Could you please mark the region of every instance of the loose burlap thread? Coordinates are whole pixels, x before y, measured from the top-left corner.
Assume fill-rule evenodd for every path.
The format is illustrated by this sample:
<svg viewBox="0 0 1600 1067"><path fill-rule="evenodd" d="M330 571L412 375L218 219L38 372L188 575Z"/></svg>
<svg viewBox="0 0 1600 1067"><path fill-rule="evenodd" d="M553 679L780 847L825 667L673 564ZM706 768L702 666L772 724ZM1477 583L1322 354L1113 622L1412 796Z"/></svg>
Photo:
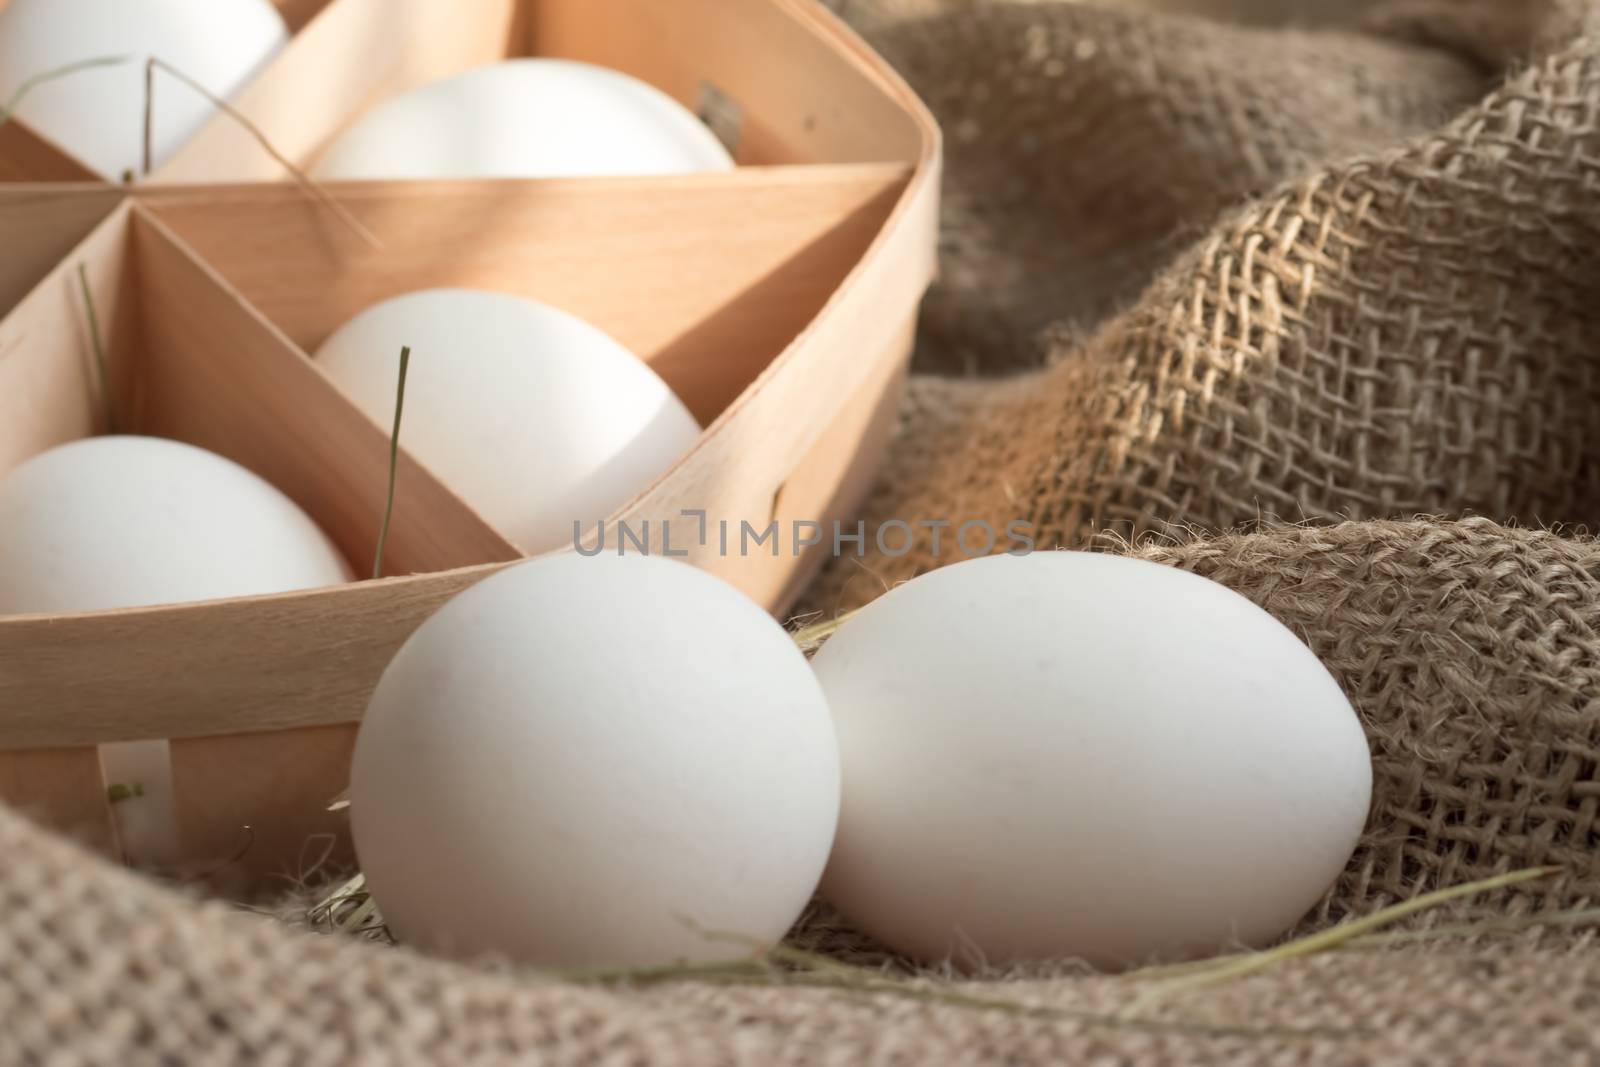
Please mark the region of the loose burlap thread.
<svg viewBox="0 0 1600 1067"><path fill-rule="evenodd" d="M1029 520L1043 545L1132 552L1205 575L1242 592L1304 636L1349 693L1367 730L1375 761L1374 809L1356 857L1300 933L1488 874L1552 863L1564 874L1419 917L1405 940L1302 959L1144 1004L1142 1017L1182 1026L1108 1026L894 997L686 982L639 990L586 988L427 960L406 951L313 935L148 884L0 810L0 1062L191 1063L266 1059L312 1063L535 1060L554 1063L1600 1063L1600 941L1582 924L1451 934L1454 925L1600 906L1600 546L1584 533L1600 497L1600 65L1600 4L1414 0L1307 5L1293 26L1272 25L1272 3L1180 1L839 0L836 5L914 81L944 121L951 151L943 278L928 302L912 393L868 518ZM1086 1013L1125 1011L1143 984L1068 968L944 984ZM811 606L831 613L956 557L921 540L909 554L839 561L812 589ZM858 959L873 948L820 913L796 936Z"/></svg>

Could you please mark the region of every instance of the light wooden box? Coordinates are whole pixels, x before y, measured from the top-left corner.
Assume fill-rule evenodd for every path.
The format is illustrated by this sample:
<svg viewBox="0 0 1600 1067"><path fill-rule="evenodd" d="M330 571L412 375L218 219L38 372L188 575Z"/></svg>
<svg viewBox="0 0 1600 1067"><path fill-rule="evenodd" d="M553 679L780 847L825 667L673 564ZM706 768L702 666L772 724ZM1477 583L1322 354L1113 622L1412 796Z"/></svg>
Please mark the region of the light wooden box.
<svg viewBox="0 0 1600 1067"><path fill-rule="evenodd" d="M387 485L388 439L337 392L306 355L342 322L380 298L435 285L476 286L533 296L591 320L651 363L708 428L694 450L611 520L679 526L684 508L733 524L848 519L867 489L899 399L918 303L934 272L939 134L906 86L849 31L812 0L335 0L321 6L240 104L296 162L307 163L362 110L392 93L510 53L585 58L642 76L692 105L713 98L723 121L738 112L737 171L663 178L335 184L328 189L381 240L374 249L300 190L236 126L214 123L162 173L128 191L97 184L0 183L0 476L34 453L98 431L101 405L77 271L86 269L107 340L114 398L124 429L189 441L243 463L288 493L327 530L359 570L372 558ZM384 569L402 576L286 595L64 616L0 616L0 797L115 854L118 837L96 746L117 740L170 739L183 853L198 868L249 849L226 870L234 889L258 875L298 873L317 834L343 841L343 819L325 810L344 785L355 725L393 650L446 598L519 558L518 551L421 466L404 457ZM780 615L822 560L817 554L720 554L714 540L686 544L692 563L725 577Z"/></svg>

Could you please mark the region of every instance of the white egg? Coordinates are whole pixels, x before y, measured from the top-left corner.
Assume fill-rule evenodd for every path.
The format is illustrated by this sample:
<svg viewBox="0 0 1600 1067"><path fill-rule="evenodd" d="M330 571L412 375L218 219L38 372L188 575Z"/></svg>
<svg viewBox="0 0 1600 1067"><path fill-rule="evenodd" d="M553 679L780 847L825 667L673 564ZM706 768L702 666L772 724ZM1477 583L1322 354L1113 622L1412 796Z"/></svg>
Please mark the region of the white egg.
<svg viewBox="0 0 1600 1067"><path fill-rule="evenodd" d="M719 934L771 943L783 935L807 902L825 865L838 814L839 762L830 716L808 664L783 629L735 588L685 564L656 557L565 553L511 567L457 596L420 627L395 656L375 690L357 739L351 778L352 824L358 856L378 907L399 938L424 950L461 957L495 955L541 967L635 966L749 956L751 945Z"/></svg>
<svg viewBox="0 0 1600 1067"><path fill-rule="evenodd" d="M367 113L337 139L316 165L314 175L322 180L357 179L530 178L674 174L733 169L733 159L711 131L676 100L647 83L613 70L572 60L515 59L475 69L394 97Z"/></svg>
<svg viewBox="0 0 1600 1067"><path fill-rule="evenodd" d="M150 437L112 436L77 440L31 458L0 481L0 615L43 612L66 613L268 594L342 583L350 579L350 569L325 533L287 496L252 472L216 454L176 441Z"/></svg>
<svg viewBox="0 0 1600 1067"><path fill-rule="evenodd" d="M994 964L1068 956L1110 967L1212 952L1236 941L1255 946L1289 930L1337 878L1356 846L1371 800L1371 762L1361 726L1338 685L1305 644L1263 610L1219 584L1149 562L1100 554L1054 552L963 561L898 586L845 623L812 661L835 717L845 779L838 838L821 890L834 904L885 943L924 960L977 958Z"/></svg>
<svg viewBox="0 0 1600 1067"><path fill-rule="evenodd" d="M81 70L32 87L16 113L19 119L110 181L141 166L145 104L145 62L151 55L165 61L225 100L244 87L288 41L288 29L275 7L267 0L14 0L0 7L0 102L8 99L30 78L79 61L102 57L126 56L129 62ZM218 111L207 99L163 71L155 73L152 138L153 164L158 166L172 155Z"/></svg>
<svg viewBox="0 0 1600 1067"><path fill-rule="evenodd" d="M407 294L368 308L334 333L316 353L316 361L347 396L386 432L392 427L401 346L412 347L400 444L514 543L529 554L574 544L574 522L587 531L649 485L695 444L701 428L680 400L650 367L596 327L555 308L511 295L474 290L440 289Z"/></svg>
<svg viewBox="0 0 1600 1067"><path fill-rule="evenodd" d="M77 440L28 459L0 481L0 616L30 613L70 613L276 593L342 583L350 579L349 567L323 531L284 494L247 469L208 451L170 440L132 435ZM117 804L124 853L137 865L165 865L177 857L167 743L153 740L101 746L101 759L108 784L142 788L143 796Z"/></svg>

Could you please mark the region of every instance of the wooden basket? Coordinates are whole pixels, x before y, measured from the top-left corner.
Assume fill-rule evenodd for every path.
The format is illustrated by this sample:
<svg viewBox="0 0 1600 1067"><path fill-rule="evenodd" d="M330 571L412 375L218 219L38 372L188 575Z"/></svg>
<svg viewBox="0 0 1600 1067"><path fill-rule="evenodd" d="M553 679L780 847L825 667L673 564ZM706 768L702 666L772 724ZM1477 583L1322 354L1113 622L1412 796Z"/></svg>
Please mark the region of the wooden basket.
<svg viewBox="0 0 1600 1067"><path fill-rule="evenodd" d="M199 444L257 471L305 508L359 567L374 551L387 483L388 439L338 392L306 355L343 321L380 298L435 285L475 286L534 296L594 322L651 363L708 428L694 450L614 516L636 529L696 510L733 526L847 519L867 488L899 398L918 303L933 275L940 139L932 120L901 81L823 8L807 0L338 0L313 5L288 50L242 98L241 106L293 160L306 164L367 107L389 94L510 53L585 58L644 77L691 106L711 107L743 166L732 172L658 178L335 184L329 190L382 241L376 250L281 175L261 147L225 120L211 125L161 173L130 191L97 184L0 183L0 475L48 447L96 432L101 404L78 273L85 270L106 339L113 396L124 428ZM96 746L122 740L169 739L183 857L199 868L231 858L227 888L305 867L308 841L330 834L343 852L343 820L325 809L344 786L355 727L377 678L398 646L443 600L520 557L510 544L424 468L403 456L385 571L407 575L294 594L74 615L0 617L0 797L116 855L119 836ZM777 613L786 608L822 559L815 553L721 552L715 537L682 545L693 563L725 577Z"/></svg>

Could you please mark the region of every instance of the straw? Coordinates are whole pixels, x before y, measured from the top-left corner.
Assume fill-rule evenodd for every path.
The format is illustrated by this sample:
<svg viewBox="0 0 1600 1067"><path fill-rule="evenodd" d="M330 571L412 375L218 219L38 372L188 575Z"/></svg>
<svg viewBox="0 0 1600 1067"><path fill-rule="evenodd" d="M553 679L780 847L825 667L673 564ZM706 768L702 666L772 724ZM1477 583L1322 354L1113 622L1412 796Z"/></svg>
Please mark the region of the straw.
<svg viewBox="0 0 1600 1067"><path fill-rule="evenodd" d="M395 410L390 443L388 486L385 509L377 545L373 571L373 579L381 578L383 557L390 527L395 497L399 449L399 440L404 404L406 382L411 352L410 346L406 346L401 349L398 376Z"/></svg>

